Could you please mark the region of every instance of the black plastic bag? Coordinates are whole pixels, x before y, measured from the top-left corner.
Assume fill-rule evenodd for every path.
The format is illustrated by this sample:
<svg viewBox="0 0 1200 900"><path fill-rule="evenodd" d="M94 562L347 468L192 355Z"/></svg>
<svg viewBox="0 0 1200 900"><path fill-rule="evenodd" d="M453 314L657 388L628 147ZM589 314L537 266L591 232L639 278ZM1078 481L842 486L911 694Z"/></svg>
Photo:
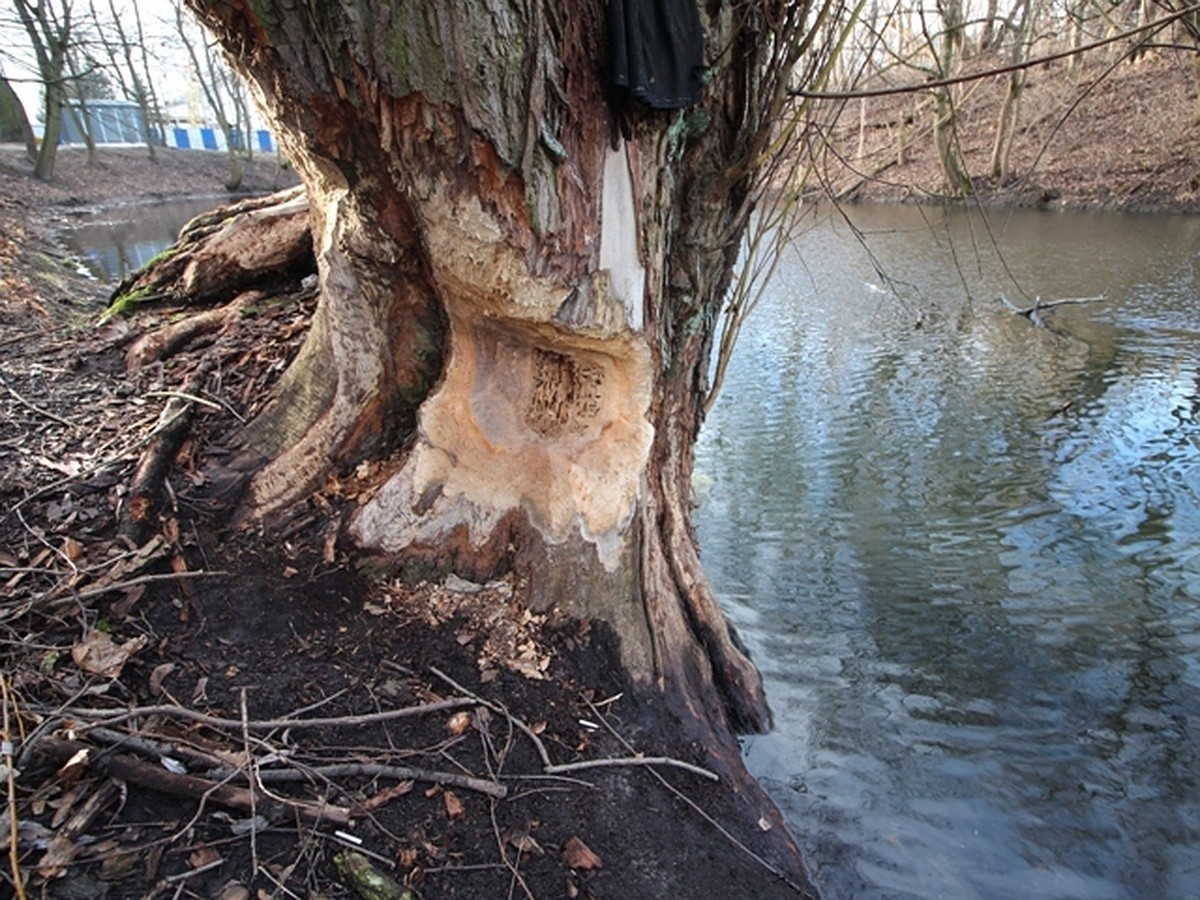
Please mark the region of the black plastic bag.
<svg viewBox="0 0 1200 900"><path fill-rule="evenodd" d="M703 85L703 37L696 0L609 0L607 12L609 39L609 82L619 92L626 92L642 104L656 109L674 109L693 105L700 101Z"/></svg>

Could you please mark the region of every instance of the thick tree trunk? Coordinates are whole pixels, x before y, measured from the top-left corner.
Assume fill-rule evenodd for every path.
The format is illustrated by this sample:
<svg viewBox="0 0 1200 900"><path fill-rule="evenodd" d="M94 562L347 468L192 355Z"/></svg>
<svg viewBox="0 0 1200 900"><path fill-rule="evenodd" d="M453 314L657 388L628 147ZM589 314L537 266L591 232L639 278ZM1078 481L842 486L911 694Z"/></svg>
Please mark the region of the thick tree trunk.
<svg viewBox="0 0 1200 900"><path fill-rule="evenodd" d="M0 133L5 141L18 141L25 145L27 155L32 160L36 159L37 143L25 110L18 96L7 79L0 75Z"/></svg>
<svg viewBox="0 0 1200 900"><path fill-rule="evenodd" d="M512 567L527 577L531 604L608 622L619 639L622 661L635 681L671 697L682 719L700 728L765 728L770 721L757 672L736 643L701 570L688 515L689 484L713 330L748 211L745 163L748 72L715 49L733 45L733 21L722 6L704 20L717 66L702 110L632 113L630 140L617 139L600 84L603 9L600 0L571 4L517 2L370 4L275 9L268 17L250 0L188 1L263 93L281 138L307 189L321 297L309 338L268 409L244 431L232 469L250 479L240 515L268 519L309 494L328 473L370 457L386 461L386 477L348 525L359 546L478 578Z"/></svg>

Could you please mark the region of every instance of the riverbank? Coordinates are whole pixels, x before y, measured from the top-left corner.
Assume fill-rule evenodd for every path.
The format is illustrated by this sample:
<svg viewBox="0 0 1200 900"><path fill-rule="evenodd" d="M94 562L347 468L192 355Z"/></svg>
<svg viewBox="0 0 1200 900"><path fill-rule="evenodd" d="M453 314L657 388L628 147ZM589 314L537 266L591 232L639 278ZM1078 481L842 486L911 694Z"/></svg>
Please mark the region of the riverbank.
<svg viewBox="0 0 1200 900"><path fill-rule="evenodd" d="M293 895L349 896L354 871L368 863L419 897L814 896L776 807L743 772L730 771L729 750L686 740L681 723L623 683L603 631L555 617L528 614L519 582L410 584L375 574L336 540L337 513L355 499L360 473L333 478L284 534L233 532L194 497L200 455L256 410L305 335L312 301L248 308L219 342L127 374L124 351L149 323L97 320L111 286L88 279L54 239L78 210L143 198L220 193L224 158L169 152L154 164L135 151L102 151L101 165L88 168L81 153L63 152L54 182L35 182L18 150L0 160L0 499L0 664L7 732L19 753L15 784L20 868L32 890L67 896L147 896L157 891L235 899L277 890ZM157 533L138 547L116 531L131 479L170 420L195 373L213 368L186 443L171 459L170 502Z"/></svg>
<svg viewBox="0 0 1200 900"><path fill-rule="evenodd" d="M1021 97L1019 119L1009 158L1009 177L1001 183L991 173L991 159L1006 78L994 76L957 87L955 140L972 183L974 194L953 201L991 205L1171 213L1200 212L1200 127L1191 54L1161 48L1129 64L1090 56L1075 70L1066 59L1031 69ZM832 133L830 162L821 173L823 189L843 199L870 202L942 202L948 193L931 132L931 107L926 93L851 100L844 108ZM990 68L985 60L972 68Z"/></svg>

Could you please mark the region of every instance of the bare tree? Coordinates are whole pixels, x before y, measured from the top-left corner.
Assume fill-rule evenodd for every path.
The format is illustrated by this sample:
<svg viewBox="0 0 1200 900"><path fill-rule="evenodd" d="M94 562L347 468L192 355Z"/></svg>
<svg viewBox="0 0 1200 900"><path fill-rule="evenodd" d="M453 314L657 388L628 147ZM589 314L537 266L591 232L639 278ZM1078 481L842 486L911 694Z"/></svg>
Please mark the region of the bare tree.
<svg viewBox="0 0 1200 900"><path fill-rule="evenodd" d="M1000 186L1008 180L1010 153L1019 118L1021 94L1026 83L1027 69L1020 67L1014 67L1007 77L1006 89L997 120L995 137L990 164L991 173ZM1006 28L1013 36L1009 49L1009 60L1014 66L1028 59L1033 43L1035 12L1031 0L1017 0L1012 16L1012 20Z"/></svg>
<svg viewBox="0 0 1200 900"><path fill-rule="evenodd" d="M123 98L137 103L140 113L140 125L143 141L152 160L156 158L156 146L162 143L161 132L155 123L162 121L153 82L149 77L149 66L146 60L147 54L140 13L136 4L132 4L133 31L127 28L124 20L127 11L119 11L115 0L108 0L106 12L97 8L96 0L88 0L91 17L97 26L98 40L105 50L109 64L108 70L116 80Z"/></svg>
<svg viewBox="0 0 1200 900"><path fill-rule="evenodd" d="M269 406L235 440L240 450L211 475L242 521L270 522L305 500L332 470L376 459L382 481L346 525L351 541L402 564L483 579L509 569L524 575L529 606L607 623L633 685L665 698L684 727L709 735L770 723L759 675L730 630L703 573L689 520L692 457L709 393L709 360L743 237L757 206L786 175L786 162L811 127L791 88L824 82L850 17L838 0L773 4L658 2L659 19L642 3L534 0L350 2L329 6L188 0L243 74L257 84L280 140L306 184L321 297L310 333ZM196 295L203 262L247 258L214 237L163 264L158 290ZM245 249L258 254L280 229L263 228ZM715 741L712 749L734 765L727 742Z"/></svg>
<svg viewBox="0 0 1200 900"><path fill-rule="evenodd" d="M971 192L971 182L958 146L956 128L956 103L954 86L946 84L933 89L933 137L947 187L952 194L966 194ZM962 0L937 0L937 10L941 27L932 32L926 24L922 13L923 29L931 48L934 65L935 80L949 80L954 74L966 41L964 12Z"/></svg>
<svg viewBox="0 0 1200 900"><path fill-rule="evenodd" d="M225 188L230 191L238 190L244 178L245 155L240 145L239 122L239 111L245 108L244 89L226 64L218 48L193 31L194 26L189 17L185 16L183 6L176 0L175 15L177 32L190 61L193 75L205 98L207 107L213 116L224 140L230 166Z"/></svg>
<svg viewBox="0 0 1200 900"><path fill-rule="evenodd" d="M13 0L21 24L30 42L43 88L43 137L36 159L34 173L38 178L49 179L53 176L66 93L67 59L72 37L72 0L58 0L57 5L49 0Z"/></svg>

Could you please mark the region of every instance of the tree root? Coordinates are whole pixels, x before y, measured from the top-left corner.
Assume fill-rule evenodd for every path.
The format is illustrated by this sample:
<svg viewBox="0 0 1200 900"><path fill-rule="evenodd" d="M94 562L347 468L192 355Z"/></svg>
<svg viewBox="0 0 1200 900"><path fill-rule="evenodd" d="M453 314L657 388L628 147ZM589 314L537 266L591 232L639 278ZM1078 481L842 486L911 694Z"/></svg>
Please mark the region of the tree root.
<svg viewBox="0 0 1200 900"><path fill-rule="evenodd" d="M131 538L139 547L149 537L159 510L163 488L174 459L189 431L196 403L185 396L198 394L216 362L207 357L201 363L184 391L170 396L161 414L150 444L140 459L131 481L128 496L122 508L118 529L121 535Z"/></svg>

